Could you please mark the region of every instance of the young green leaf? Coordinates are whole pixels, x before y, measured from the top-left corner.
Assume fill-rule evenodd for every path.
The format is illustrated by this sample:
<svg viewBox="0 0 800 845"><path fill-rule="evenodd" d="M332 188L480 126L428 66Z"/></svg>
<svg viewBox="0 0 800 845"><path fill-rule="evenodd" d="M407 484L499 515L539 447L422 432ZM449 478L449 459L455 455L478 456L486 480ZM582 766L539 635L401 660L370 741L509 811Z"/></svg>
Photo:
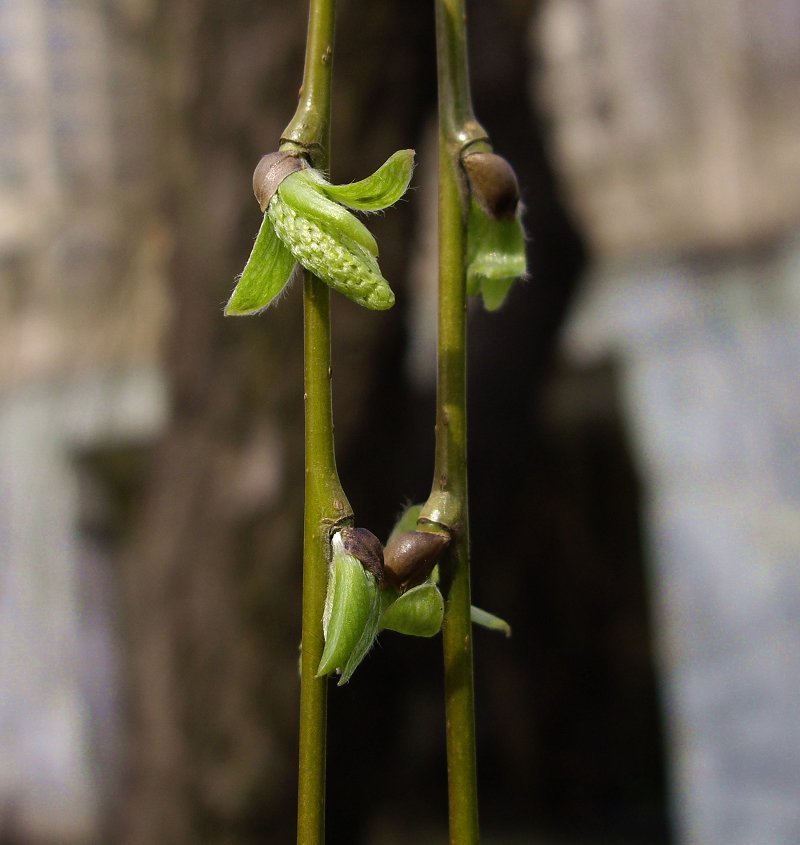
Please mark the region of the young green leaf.
<svg viewBox="0 0 800 845"><path fill-rule="evenodd" d="M379 623L381 611L381 603L380 592L373 576L367 572L368 577L372 579L374 588L371 592L371 602L368 616L360 637L356 643L342 669L338 687L348 682L352 675L374 644L379 630Z"/></svg>
<svg viewBox="0 0 800 845"><path fill-rule="evenodd" d="M474 606L471 606L470 610L472 623L496 632L503 633L505 637L509 638L512 634L511 626L504 620L488 612Z"/></svg>
<svg viewBox="0 0 800 845"><path fill-rule="evenodd" d="M265 214L248 261L224 310L225 316L243 316L257 313L267 307L281 292L288 283L296 262L293 256L276 235L267 215Z"/></svg>
<svg viewBox="0 0 800 845"><path fill-rule="evenodd" d="M437 586L429 580L402 594L384 609L380 622L380 628L412 636L431 637L438 633L441 628L444 609L443 598Z"/></svg>
<svg viewBox="0 0 800 845"><path fill-rule="evenodd" d="M500 307L514 281L526 273L525 236L519 216L499 219L492 218L473 196L469 208L467 243L467 291L469 295L482 294L484 305L490 311Z"/></svg>
<svg viewBox="0 0 800 845"><path fill-rule="evenodd" d="M405 193L410 182L414 166L414 150L406 149L395 153L376 171L370 176L362 180L344 185L331 185L317 172L314 178L321 189L331 199L355 210L378 212L396 203Z"/></svg>
<svg viewBox="0 0 800 845"><path fill-rule="evenodd" d="M354 556L345 551L340 536L335 534L332 543L333 556L329 572L327 592L322 624L325 637L325 645L317 672L318 677L348 665L352 654L358 648L363 648L362 641L367 628L377 628L377 620L380 610L380 602L376 580Z"/></svg>

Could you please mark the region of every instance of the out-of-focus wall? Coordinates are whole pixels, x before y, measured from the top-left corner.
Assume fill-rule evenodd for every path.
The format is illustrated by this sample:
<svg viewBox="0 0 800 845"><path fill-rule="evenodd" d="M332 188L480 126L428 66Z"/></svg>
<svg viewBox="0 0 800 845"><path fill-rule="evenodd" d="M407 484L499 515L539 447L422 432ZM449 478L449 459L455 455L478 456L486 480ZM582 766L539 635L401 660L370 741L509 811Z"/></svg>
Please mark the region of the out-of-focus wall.
<svg viewBox="0 0 800 845"><path fill-rule="evenodd" d="M680 842L705 845L787 845L800 840L796 799L800 791L800 731L795 713L800 691L800 574L800 407L797 376L800 366L800 149L800 6L792 0L688 0L679 4L655 0L549 0L545 5L538 36L545 63L537 85L552 121L552 148L570 199L594 246L594 261L565 337L565 354L575 368L610 358L618 364L629 426L645 488L652 586L670 742L674 811Z"/></svg>
<svg viewBox="0 0 800 845"><path fill-rule="evenodd" d="M0 4L0 760L0 836L60 842L90 842L97 834L97 808L115 773L106 765L114 731L114 692L113 631L110 624L111 581L100 560L88 555L76 534L81 499L74 457L94 444L140 441L151 436L164 421L164 400L158 368L159 342L166 314L162 285L167 239L152 211L156 179L153 167L153 90L149 61L138 35L152 5L144 0L110 3L99 0L3 0Z"/></svg>
<svg viewBox="0 0 800 845"><path fill-rule="evenodd" d="M107 371L114 366L151 366L155 362L165 314L162 265L168 245L165 234L151 214L155 189L152 64L136 34L148 1L109 4L94 0L49 3L44 0L5 0L0 6L0 306L0 392L23 382L65 376L91 367Z"/></svg>
<svg viewBox="0 0 800 845"><path fill-rule="evenodd" d="M743 242L767 238L798 224L800 213L800 65L800 6L793 0L690 0L676 4L659 0L551 0L544 5L538 42L545 63L535 85L553 123L553 146L571 202L599 255L658 250L736 247Z"/></svg>
<svg viewBox="0 0 800 845"><path fill-rule="evenodd" d="M767 253L720 255L706 263L693 259L652 260L596 268L586 295L567 330L567 353L575 366L611 357L618 363L626 416L645 489L645 510L650 573L672 772L673 806L681 842L708 845L789 845L800 838L796 799L800 786L800 726L795 713L800 689L800 572L800 417L797 388L800 365L800 240L793 240Z"/></svg>

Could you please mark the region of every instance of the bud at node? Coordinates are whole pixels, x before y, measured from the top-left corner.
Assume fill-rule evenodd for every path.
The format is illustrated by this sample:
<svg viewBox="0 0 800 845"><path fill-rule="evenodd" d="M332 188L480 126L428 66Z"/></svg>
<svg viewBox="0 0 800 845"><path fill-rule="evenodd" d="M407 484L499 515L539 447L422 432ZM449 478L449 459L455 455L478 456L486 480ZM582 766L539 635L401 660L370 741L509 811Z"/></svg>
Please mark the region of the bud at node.
<svg viewBox="0 0 800 845"><path fill-rule="evenodd" d="M365 528L343 527L340 532L344 549L359 560L367 571L373 574L379 582L384 578L384 551L380 540L371 532Z"/></svg>
<svg viewBox="0 0 800 845"><path fill-rule="evenodd" d="M426 579L449 544L450 539L447 535L429 532L414 531L400 533L394 537L384 550L384 578L395 587L404 589L422 582Z"/></svg>
<svg viewBox="0 0 800 845"><path fill-rule="evenodd" d="M253 190L262 212L266 211L272 198L283 180L292 173L305 168L307 165L303 159L289 152L278 151L264 155L260 160L253 174Z"/></svg>
<svg viewBox="0 0 800 845"><path fill-rule="evenodd" d="M476 152L465 155L462 161L474 196L489 215L497 220L513 218L516 214L520 197L516 175L508 162L498 154L485 152Z"/></svg>

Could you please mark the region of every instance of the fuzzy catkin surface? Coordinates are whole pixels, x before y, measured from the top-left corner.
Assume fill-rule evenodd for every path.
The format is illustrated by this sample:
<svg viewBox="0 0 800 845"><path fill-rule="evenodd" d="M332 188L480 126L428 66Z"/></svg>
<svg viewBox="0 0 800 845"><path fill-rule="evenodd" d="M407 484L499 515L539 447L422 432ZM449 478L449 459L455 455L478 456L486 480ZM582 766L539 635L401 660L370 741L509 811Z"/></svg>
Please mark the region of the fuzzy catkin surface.
<svg viewBox="0 0 800 845"><path fill-rule="evenodd" d="M354 250L350 250L312 221L299 214L281 198L279 191L270 202L268 213L278 236L298 261L334 289L361 305L372 310L384 310L393 306L395 298L386 280L372 269Z"/></svg>

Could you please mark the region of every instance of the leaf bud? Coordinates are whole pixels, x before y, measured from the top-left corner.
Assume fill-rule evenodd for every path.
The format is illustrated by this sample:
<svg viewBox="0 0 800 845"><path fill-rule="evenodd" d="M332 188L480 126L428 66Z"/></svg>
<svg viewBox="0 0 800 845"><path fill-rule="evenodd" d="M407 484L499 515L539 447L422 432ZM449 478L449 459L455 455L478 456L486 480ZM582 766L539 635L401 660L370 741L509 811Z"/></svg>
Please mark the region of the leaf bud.
<svg viewBox="0 0 800 845"><path fill-rule="evenodd" d="M485 211L495 220L510 219L514 218L517 212L520 196L518 182L513 169L503 157L491 152L473 152L464 156L462 162L469 180L471 191Z"/></svg>
<svg viewBox="0 0 800 845"><path fill-rule="evenodd" d="M298 156L288 152L278 151L263 155L256 167L253 176L253 190L262 212L266 211L272 198L283 180L292 173L307 167L306 162Z"/></svg>
<svg viewBox="0 0 800 845"><path fill-rule="evenodd" d="M449 544L450 538L445 534L417 531L396 533L384 550L384 579L400 590L420 583L426 579Z"/></svg>
<svg viewBox="0 0 800 845"><path fill-rule="evenodd" d="M317 673L317 678L337 670L341 672L340 685L347 682L374 642L377 633L381 607L380 591L375 578L354 555L345 550L340 531L332 537L332 560L329 568L327 590L322 622L325 643Z"/></svg>

